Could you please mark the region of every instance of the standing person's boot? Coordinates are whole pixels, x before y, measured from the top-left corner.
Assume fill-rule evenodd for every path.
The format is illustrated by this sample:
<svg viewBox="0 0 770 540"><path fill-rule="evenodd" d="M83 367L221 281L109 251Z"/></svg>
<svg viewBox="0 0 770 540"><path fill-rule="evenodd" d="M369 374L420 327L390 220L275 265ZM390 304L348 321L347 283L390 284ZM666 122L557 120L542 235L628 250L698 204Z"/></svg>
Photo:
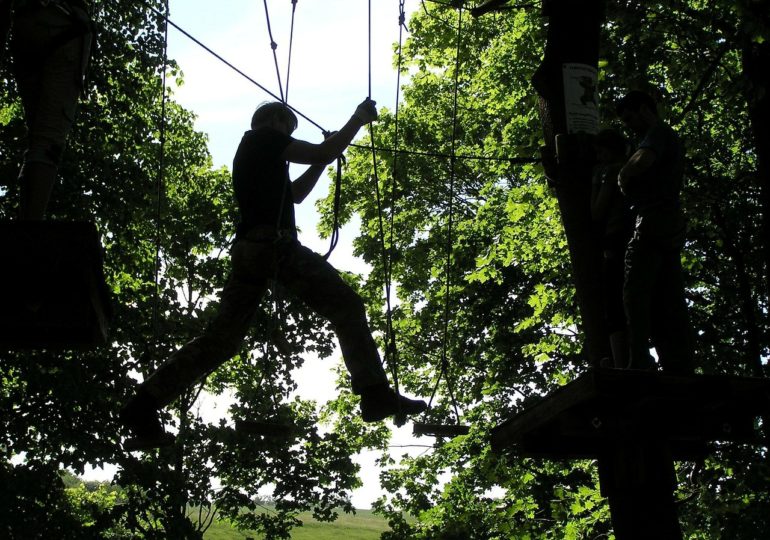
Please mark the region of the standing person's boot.
<svg viewBox="0 0 770 540"><path fill-rule="evenodd" d="M416 400L407 398L397 393L386 384L382 384L364 388L361 393L361 401L360 406L362 419L366 422L374 422L383 420L388 417L395 416L410 416L422 413L427 409L427 403L423 400Z"/></svg>

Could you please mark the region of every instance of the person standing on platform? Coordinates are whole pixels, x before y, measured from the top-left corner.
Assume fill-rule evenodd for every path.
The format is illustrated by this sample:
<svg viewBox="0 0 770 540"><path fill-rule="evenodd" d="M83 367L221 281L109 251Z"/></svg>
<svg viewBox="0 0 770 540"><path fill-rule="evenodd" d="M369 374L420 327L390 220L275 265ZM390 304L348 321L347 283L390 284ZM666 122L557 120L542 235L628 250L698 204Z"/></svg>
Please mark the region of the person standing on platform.
<svg viewBox="0 0 770 540"><path fill-rule="evenodd" d="M83 90L94 34L86 0L0 0L0 44L4 49L8 28L11 34L10 49L13 60L13 73L22 102L27 130L27 143L19 176L20 196L19 218L27 220L40 220L44 218L68 137L72 127L79 97Z"/></svg>
<svg viewBox="0 0 770 540"><path fill-rule="evenodd" d="M232 274L221 293L218 312L203 335L184 345L141 384L137 394L121 409L120 420L135 436L124 443L124 448L138 450L168 445L174 438L165 432L158 416L158 410L168 405L187 389L236 354L270 280L274 280L332 323L349 373L353 392L359 395L362 420L369 422L380 421L390 416L418 414L427 408L425 401L409 399L396 393L389 384L368 325L363 301L324 258L298 243L293 206L302 202L313 189L326 166L343 153L361 127L377 118L376 102L366 99L342 128L317 145L290 137L297 126L297 118L290 108L279 102L264 103L253 114L250 130L244 134L233 161L233 186L241 217L231 255ZM311 166L293 182L289 179L287 161Z"/></svg>
<svg viewBox="0 0 770 540"><path fill-rule="evenodd" d="M597 134L593 144L597 160L594 170L592 185L591 210L592 218L600 238L602 253L602 287L604 310L612 355L612 361L608 367L625 368L629 360L626 318L623 303L624 264L626 248L632 234L634 225L633 215L626 199L620 191L617 181L619 171L627 161L627 141L621 133L612 129L604 129Z"/></svg>
<svg viewBox="0 0 770 540"><path fill-rule="evenodd" d="M617 103L617 114L627 127L641 138L635 151L618 173L618 182L621 190L629 202L635 215L634 232L626 252L623 297L628 326L630 349L629 369L653 370L655 365L649 351L651 337L664 373L687 375L693 373L693 345L684 290L681 262L681 251L684 245L686 223L680 202L684 165L684 148L677 134L658 115L655 101L648 94L632 90Z"/></svg>

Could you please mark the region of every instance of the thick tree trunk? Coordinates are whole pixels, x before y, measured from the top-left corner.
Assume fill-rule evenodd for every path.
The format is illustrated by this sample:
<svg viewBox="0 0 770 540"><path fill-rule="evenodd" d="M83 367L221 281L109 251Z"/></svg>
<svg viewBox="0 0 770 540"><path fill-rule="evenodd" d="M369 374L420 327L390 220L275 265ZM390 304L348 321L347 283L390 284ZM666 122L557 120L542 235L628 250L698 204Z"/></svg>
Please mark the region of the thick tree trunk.
<svg viewBox="0 0 770 540"><path fill-rule="evenodd" d="M746 17L742 25L746 33L742 49L742 65L744 80L744 90L750 122L754 138L757 160L757 177L761 192L762 214L762 235L765 270L765 294L770 296L770 68L770 0L746 0Z"/></svg>
<svg viewBox="0 0 770 540"><path fill-rule="evenodd" d="M589 361L596 366L602 358L611 357L602 301L600 278L601 272L601 254L598 240L590 214L591 173L592 161L590 147L586 133L580 133L580 113L570 112L565 92L571 82L565 80L566 66L573 66L578 73L584 68L597 69L600 27L603 15L603 2L599 0L548 0L543 2L543 14L549 18L549 24L544 59L533 78L533 83L540 97L540 110L545 142L543 157L546 170L557 197L571 257L573 276L585 339L585 348ZM590 96L597 100L595 92Z"/></svg>

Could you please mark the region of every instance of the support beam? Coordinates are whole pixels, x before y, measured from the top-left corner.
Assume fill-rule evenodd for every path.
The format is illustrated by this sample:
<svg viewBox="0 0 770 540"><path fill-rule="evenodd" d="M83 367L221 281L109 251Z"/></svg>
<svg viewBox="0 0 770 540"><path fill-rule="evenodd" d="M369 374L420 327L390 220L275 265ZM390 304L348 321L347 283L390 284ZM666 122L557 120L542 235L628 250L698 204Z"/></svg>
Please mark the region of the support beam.
<svg viewBox="0 0 770 540"><path fill-rule="evenodd" d="M770 379L712 375L674 376L634 370L593 369L516 414L491 431L491 444L494 451L551 459L594 459L598 461L601 492L609 500L616 537L620 540L655 539L677 540L681 538L673 495L676 484L673 464L676 459L692 460L704 457L708 451L708 443L715 441L768 445L767 437L758 429L758 418L770 415Z"/></svg>
<svg viewBox="0 0 770 540"><path fill-rule="evenodd" d="M97 231L94 223L43 221L0 222L0 248L3 253L3 262L0 266L0 287L3 300L0 304L0 348L83 348L105 343L112 314L108 289L105 283L102 266L102 251Z"/></svg>

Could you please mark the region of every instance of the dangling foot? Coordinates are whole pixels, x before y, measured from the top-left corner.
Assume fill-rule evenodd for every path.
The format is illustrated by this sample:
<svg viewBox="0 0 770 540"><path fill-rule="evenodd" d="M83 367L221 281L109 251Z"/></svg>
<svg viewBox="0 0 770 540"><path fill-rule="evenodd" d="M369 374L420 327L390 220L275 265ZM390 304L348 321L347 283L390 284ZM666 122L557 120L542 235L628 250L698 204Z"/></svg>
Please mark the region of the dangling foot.
<svg viewBox="0 0 770 540"><path fill-rule="evenodd" d="M410 399L398 394L388 386L384 384L364 388L361 394L361 399L360 406L362 419L366 422L377 422L391 416L403 417L419 414L427 409L427 403L422 400L416 400Z"/></svg>
<svg viewBox="0 0 770 540"><path fill-rule="evenodd" d="M144 451L169 446L174 443L175 437L164 430L158 415L158 409L153 398L140 390L121 410L119 414L119 420L121 424L129 429L134 436L125 440L122 447L127 451Z"/></svg>

